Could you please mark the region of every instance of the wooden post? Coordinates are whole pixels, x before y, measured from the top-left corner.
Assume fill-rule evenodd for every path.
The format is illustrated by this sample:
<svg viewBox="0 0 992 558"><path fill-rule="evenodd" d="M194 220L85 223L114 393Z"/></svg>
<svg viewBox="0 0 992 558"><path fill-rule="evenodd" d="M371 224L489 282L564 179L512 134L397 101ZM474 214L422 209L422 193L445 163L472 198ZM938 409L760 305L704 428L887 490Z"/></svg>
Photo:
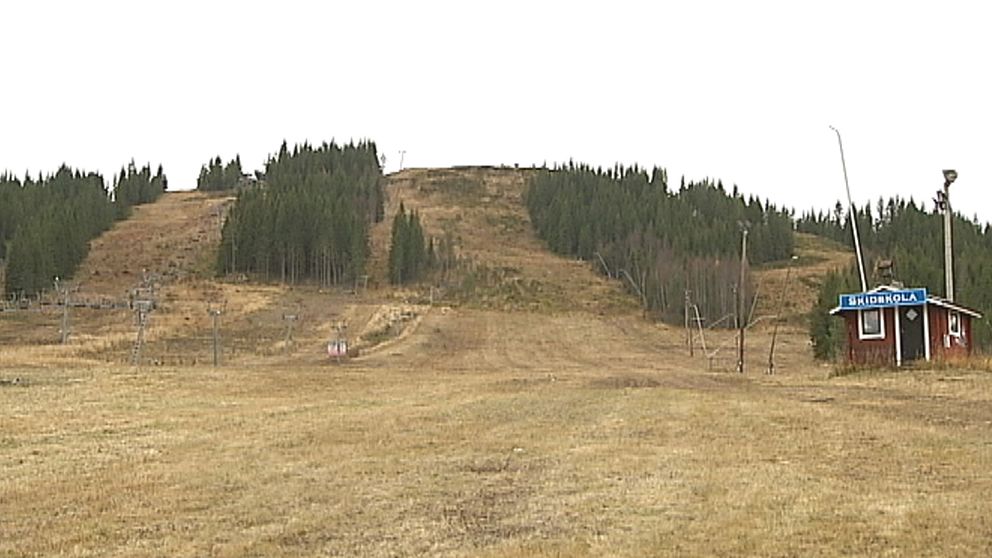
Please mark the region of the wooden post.
<svg viewBox="0 0 992 558"><path fill-rule="evenodd" d="M745 343L746 317L744 313L745 295L745 272L746 260L747 238L748 232L745 227L742 232L742 247L738 287L737 291L738 303L738 323L739 331L738 372L742 374L745 372Z"/></svg>

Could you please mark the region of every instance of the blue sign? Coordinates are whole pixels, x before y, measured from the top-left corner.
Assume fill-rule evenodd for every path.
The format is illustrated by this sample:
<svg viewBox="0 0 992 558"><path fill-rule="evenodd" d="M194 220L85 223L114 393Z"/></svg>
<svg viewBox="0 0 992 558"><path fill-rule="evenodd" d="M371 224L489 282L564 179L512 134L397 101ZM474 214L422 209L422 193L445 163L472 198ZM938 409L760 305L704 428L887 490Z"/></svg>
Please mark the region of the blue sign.
<svg viewBox="0 0 992 558"><path fill-rule="evenodd" d="M927 298L927 290L923 288L912 289L884 291L840 295L840 310L854 310L874 308L901 306L912 306L924 304Z"/></svg>

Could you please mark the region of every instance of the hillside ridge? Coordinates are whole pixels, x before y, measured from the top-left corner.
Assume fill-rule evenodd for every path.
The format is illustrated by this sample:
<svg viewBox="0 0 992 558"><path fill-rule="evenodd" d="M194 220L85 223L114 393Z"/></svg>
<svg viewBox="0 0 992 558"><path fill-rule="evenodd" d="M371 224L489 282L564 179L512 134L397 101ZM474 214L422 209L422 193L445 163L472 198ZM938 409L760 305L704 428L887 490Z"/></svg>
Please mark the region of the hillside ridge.
<svg viewBox="0 0 992 558"><path fill-rule="evenodd" d="M216 278L213 270L222 220L233 199L229 193L169 192L156 202L138 207L129 217L92 242L89 254L76 275L80 296L101 296L121 300L145 277L154 277L159 287L158 309L151 315L143 354L152 362L179 364L212 361L212 321L207 309L221 310L222 359L232 363L323 362L326 341L340 336L349 339L367 354L418 354L438 345L437 335L409 335L413 330L428 327L444 332L446 323L482 323L474 335L484 340L503 327L492 320L530 329L543 322L538 316L586 315L600 324L575 327L584 336L562 340L555 350L583 352L578 346L587 336L615 338L617 328L628 333L630 349L679 345L677 329L644 321L636 300L619 281L605 278L591 262L562 257L551 252L535 234L522 200L532 168L460 167L437 169L408 169L386 176L386 218L372 227L368 288L341 287L328 290L306 284L294 286L255 283L243 277ZM784 323L799 327L815 300L815 285L828 270L848 264L851 254L814 236L797 234L796 264L768 266L754 270L759 293L754 315L766 321L782 315ZM388 284L387 265L392 219L401 204L418 213L427 236L455 241L460 262L457 271L430 284L395 287ZM72 311L72 358L126 362L137 332L130 310L78 310ZM44 313L0 322L0 340L26 342L35 349L24 361L65 358L65 350L49 346L58 336L58 315ZM475 346L467 337L454 347ZM445 308L460 308L456 319ZM291 325L287 316L298 316Z"/></svg>

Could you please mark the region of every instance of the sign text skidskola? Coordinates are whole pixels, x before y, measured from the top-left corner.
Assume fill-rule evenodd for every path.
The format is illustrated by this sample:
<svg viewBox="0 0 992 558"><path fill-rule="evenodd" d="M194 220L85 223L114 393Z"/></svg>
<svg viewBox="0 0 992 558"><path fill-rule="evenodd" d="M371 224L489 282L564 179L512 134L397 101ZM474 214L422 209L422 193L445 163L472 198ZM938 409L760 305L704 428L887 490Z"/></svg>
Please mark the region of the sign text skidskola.
<svg viewBox="0 0 992 558"><path fill-rule="evenodd" d="M886 291L868 293L840 294L840 308L846 310L900 306L913 306L925 303L928 291L924 288Z"/></svg>

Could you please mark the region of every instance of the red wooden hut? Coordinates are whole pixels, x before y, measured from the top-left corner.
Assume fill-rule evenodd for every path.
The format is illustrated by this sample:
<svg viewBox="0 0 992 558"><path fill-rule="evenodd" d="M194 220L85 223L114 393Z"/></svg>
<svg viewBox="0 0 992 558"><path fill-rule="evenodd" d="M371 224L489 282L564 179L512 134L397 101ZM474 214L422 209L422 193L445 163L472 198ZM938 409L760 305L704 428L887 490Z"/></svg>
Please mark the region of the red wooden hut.
<svg viewBox="0 0 992 558"><path fill-rule="evenodd" d="M956 303L928 294L926 289L904 289L888 286L881 286L866 292L840 295L840 306L831 310L830 314L844 318L846 326L847 348L847 361L854 364L900 365L920 359L929 360L971 355L973 346L973 320L983 317L979 312Z"/></svg>

